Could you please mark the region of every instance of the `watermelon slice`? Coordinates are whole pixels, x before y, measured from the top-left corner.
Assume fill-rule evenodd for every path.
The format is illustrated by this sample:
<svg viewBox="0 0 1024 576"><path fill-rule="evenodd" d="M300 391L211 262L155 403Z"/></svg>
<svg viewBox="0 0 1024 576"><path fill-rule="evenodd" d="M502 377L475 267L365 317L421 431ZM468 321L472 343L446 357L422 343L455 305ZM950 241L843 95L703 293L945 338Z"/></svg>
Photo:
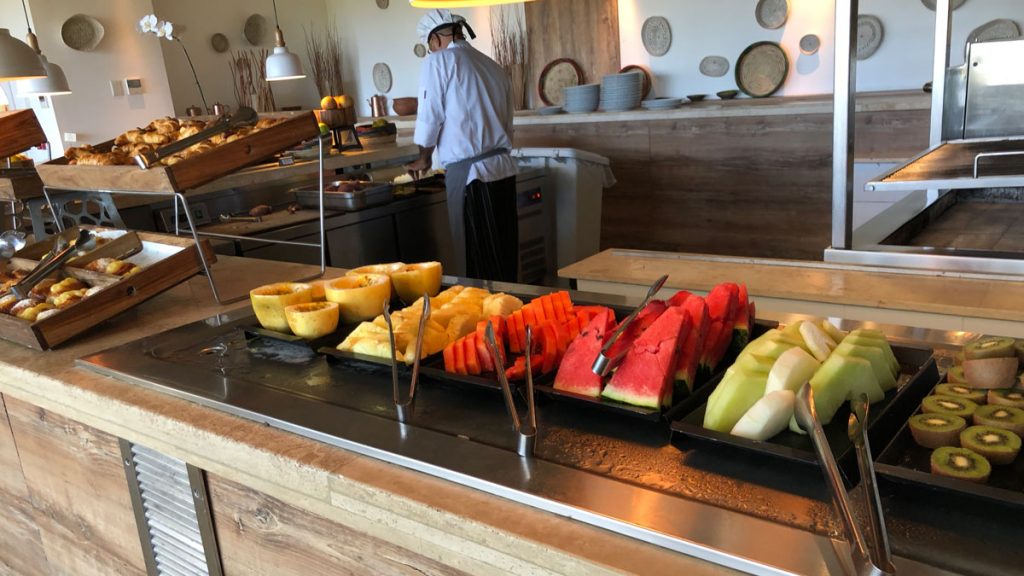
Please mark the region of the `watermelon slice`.
<svg viewBox="0 0 1024 576"><path fill-rule="evenodd" d="M733 283L721 283L713 288L706 298L708 309L712 322L702 353L699 370L704 376L710 376L724 357L732 340L733 320L738 306L739 286Z"/></svg>
<svg viewBox="0 0 1024 576"><path fill-rule="evenodd" d="M606 308L596 315L579 335L571 342L558 370L554 382L554 389L597 398L601 393L601 378L592 371L592 366L605 342L606 336L614 329L614 313Z"/></svg>
<svg viewBox="0 0 1024 576"><path fill-rule="evenodd" d="M667 304L670 306L682 306L689 298L693 297L693 294L687 291L677 291L672 297L668 299Z"/></svg>
<svg viewBox="0 0 1024 576"><path fill-rule="evenodd" d="M652 300L640 311L634 320L616 341L609 353L609 357L617 357L623 353L629 351L632 345L657 319L667 308L666 302L659 300Z"/></svg>
<svg viewBox="0 0 1024 576"><path fill-rule="evenodd" d="M675 379L676 383L676 394L681 395L684 387L687 391L691 392L696 388L698 363L701 357L709 328L711 322L706 303L703 298L695 297L686 300L682 307L690 322L690 332L684 344L676 365Z"/></svg>
<svg viewBox="0 0 1024 576"><path fill-rule="evenodd" d="M733 315L733 322L732 341L729 348L738 354L748 344L751 325L749 306L748 293L745 284L738 284L738 290L737 306Z"/></svg>
<svg viewBox="0 0 1024 576"><path fill-rule="evenodd" d="M733 283L721 283L714 287L709 293L706 299L712 319L721 321L730 320L734 318L738 304L739 294L739 286Z"/></svg>
<svg viewBox="0 0 1024 576"><path fill-rule="evenodd" d="M671 404L672 388L671 384L680 349L679 344L681 335L689 330L683 310L678 307L668 307L634 342L620 367L614 374L602 393L605 398L644 407L657 409L667 403Z"/></svg>

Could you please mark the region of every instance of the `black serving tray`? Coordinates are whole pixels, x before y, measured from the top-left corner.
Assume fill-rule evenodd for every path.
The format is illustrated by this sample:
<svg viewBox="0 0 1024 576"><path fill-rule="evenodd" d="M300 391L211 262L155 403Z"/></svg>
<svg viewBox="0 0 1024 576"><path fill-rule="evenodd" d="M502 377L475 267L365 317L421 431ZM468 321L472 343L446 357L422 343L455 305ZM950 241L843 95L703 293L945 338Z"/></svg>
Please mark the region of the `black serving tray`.
<svg viewBox="0 0 1024 576"><path fill-rule="evenodd" d="M985 485L932 474L930 470L930 457L932 450L918 445L914 440L908 424L904 423L902 428L876 460L875 468L878 475L883 478L912 489L922 489L944 493L944 497L953 496L984 500L1002 505L1007 504L1024 508L1024 455L1019 455L1012 464L1000 466L993 465L991 476Z"/></svg>
<svg viewBox="0 0 1024 576"><path fill-rule="evenodd" d="M477 376L450 374L445 371L443 365L443 358L441 354L436 354L421 360L420 369L420 378L434 382L447 383L475 388L487 389L497 391L501 390L500 384L496 380ZM388 359L342 351L332 347L321 348L318 352L324 355L330 364L343 367L359 369L378 370L390 372L391 368L391 363ZM401 362L397 364L399 376L407 384L412 372L412 366Z"/></svg>
<svg viewBox="0 0 1024 576"><path fill-rule="evenodd" d="M884 400L870 406L868 422L868 432L873 454L878 454L888 443L917 408L921 400L939 381L939 374L932 349L897 345L891 346L902 368L897 388L888 392ZM770 456L783 461L816 467L819 463L809 436L799 434L786 430L771 439L761 442L706 429L702 425L709 396L716 386L705 386L700 389L700 404L671 423L673 441L681 444L690 441L713 445L725 445ZM824 429L834 456L848 484L852 485L857 477L856 462L854 447L847 434L849 408L847 402Z"/></svg>
<svg viewBox="0 0 1024 576"><path fill-rule="evenodd" d="M304 347L316 352L325 347L336 347L344 338L341 330L337 330L333 333L313 340L308 340L293 334L287 334L272 330L266 329L257 324L243 327L242 330L245 336L247 344L253 343L256 339L263 338L291 345ZM351 330L345 330L346 335Z"/></svg>

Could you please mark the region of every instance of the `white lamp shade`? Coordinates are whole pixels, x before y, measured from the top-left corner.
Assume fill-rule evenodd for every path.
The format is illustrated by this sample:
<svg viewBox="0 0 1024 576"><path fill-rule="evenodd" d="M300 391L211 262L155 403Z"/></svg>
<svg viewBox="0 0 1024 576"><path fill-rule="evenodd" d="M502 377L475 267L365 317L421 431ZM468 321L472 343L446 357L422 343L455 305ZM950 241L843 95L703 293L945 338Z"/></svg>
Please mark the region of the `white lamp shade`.
<svg viewBox="0 0 1024 576"><path fill-rule="evenodd" d="M46 71L41 60L33 49L23 42L12 37L8 29L0 27L0 81L19 80L33 78L41 78L46 75Z"/></svg>
<svg viewBox="0 0 1024 576"><path fill-rule="evenodd" d="M64 72L59 65L49 62L43 54L38 55L47 73L46 77L26 80L21 80L16 83L17 92L24 95L49 96L69 94L72 93Z"/></svg>
<svg viewBox="0 0 1024 576"><path fill-rule="evenodd" d="M267 81L277 81L306 78L298 55L292 53L284 46L276 46L272 54L268 56L265 64Z"/></svg>

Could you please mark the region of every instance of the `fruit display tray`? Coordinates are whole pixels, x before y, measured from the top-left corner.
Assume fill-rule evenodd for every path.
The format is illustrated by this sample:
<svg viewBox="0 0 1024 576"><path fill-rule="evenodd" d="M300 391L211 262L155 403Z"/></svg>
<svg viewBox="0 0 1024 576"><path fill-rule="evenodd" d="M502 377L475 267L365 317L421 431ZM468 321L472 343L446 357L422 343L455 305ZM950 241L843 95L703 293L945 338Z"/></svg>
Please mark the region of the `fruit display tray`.
<svg viewBox="0 0 1024 576"><path fill-rule="evenodd" d="M1024 455L1019 455L1012 464L1003 466L993 465L989 480L985 484L975 483L930 473L930 457L932 450L918 445L914 440L908 424L904 423L902 428L876 460L876 471L878 475L893 482L917 489L921 488L942 492L946 496L953 494L970 498L987 500L998 504L1008 504L1024 508Z"/></svg>
<svg viewBox="0 0 1024 576"><path fill-rule="evenodd" d="M892 344L893 351L900 364L900 375L897 389L888 392L884 400L870 406L868 421L868 432L873 454L878 454L896 434L899 429L914 412L922 399L939 382L939 372L931 349ZM818 461L810 437L787 430L766 441L760 442L703 428L703 422L708 399L714 386L706 386L701 389L700 405L672 422L673 442L682 443L689 441L731 446L739 449L758 453L786 461L817 467ZM833 454L848 484L852 486L857 477L856 462L854 447L847 434L848 405L843 406L824 430Z"/></svg>
<svg viewBox="0 0 1024 576"><path fill-rule="evenodd" d="M550 399L572 409L594 410L650 423L658 423L668 420L679 414L688 412L704 402L714 385L721 376L721 372L709 376L699 384L695 393L676 400L671 407L664 409L647 408L600 398L594 398L554 389L554 373L534 377L535 389L540 397ZM334 365L347 365L363 370L369 369L390 370L390 362L383 358L340 351L335 348L357 326L353 325L341 326L335 333L313 341L308 341L293 335L267 330L254 323L243 328L247 342L255 343L257 338L267 338L277 342L306 348L323 355ZM423 359L421 363L421 377L434 382L449 383L464 387L500 390L500 385L495 375L468 375L451 373L444 370L443 355L439 353ZM755 322L753 333L753 338L778 325L773 322ZM619 319L626 317L632 309L609 305ZM398 370L401 377L408 378L412 368L401 363ZM512 388L525 388L525 381L511 381ZM723 365L730 365L733 359L727 357ZM581 301L576 305L589 305Z"/></svg>

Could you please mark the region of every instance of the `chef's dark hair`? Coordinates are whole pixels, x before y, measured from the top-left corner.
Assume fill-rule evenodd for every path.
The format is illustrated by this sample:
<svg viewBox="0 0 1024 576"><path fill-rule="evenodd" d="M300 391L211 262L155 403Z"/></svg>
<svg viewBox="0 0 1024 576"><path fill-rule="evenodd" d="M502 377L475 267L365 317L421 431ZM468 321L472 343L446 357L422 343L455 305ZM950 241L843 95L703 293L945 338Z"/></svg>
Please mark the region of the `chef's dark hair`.
<svg viewBox="0 0 1024 576"><path fill-rule="evenodd" d="M451 28L451 35L457 38L462 37L463 39L467 33L470 39L475 39L476 37L475 33L472 28L465 20L456 22L443 24L434 28L427 36L428 40L435 34L442 35L441 33Z"/></svg>

